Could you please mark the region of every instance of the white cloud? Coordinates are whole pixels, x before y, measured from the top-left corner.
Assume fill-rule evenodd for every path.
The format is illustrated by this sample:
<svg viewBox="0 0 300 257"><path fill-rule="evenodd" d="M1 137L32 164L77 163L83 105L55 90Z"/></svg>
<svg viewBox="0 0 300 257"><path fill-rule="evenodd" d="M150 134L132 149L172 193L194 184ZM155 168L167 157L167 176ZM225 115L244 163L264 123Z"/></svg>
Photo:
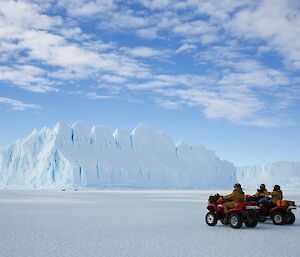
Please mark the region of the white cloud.
<svg viewBox="0 0 300 257"><path fill-rule="evenodd" d="M15 99L3 97L0 97L0 104L4 104L10 106L11 109L17 111L17 110L21 111L29 109L37 109L41 108L40 106L35 104L31 104L25 103L21 101Z"/></svg>
<svg viewBox="0 0 300 257"><path fill-rule="evenodd" d="M158 37L157 33L157 29L154 27L147 27L149 28L144 28L136 30L136 34L141 37L143 38L150 39L154 39Z"/></svg>
<svg viewBox="0 0 300 257"><path fill-rule="evenodd" d="M75 17L80 16L92 16L102 14L111 11L115 8L114 1L112 0L92 0L94 1L86 0L61 0L58 2L58 6L66 9L68 14Z"/></svg>
<svg viewBox="0 0 300 257"><path fill-rule="evenodd" d="M123 51L131 56L138 57L146 58L159 57L163 57L167 55L168 53L165 51L161 50L157 50L153 48L147 47L137 47L133 48L124 48L122 49Z"/></svg>
<svg viewBox="0 0 300 257"><path fill-rule="evenodd" d="M145 90L153 90L159 93L159 89L168 88L179 87L183 88L196 87L205 83L208 84L208 83L212 83L212 81L216 81L212 78L207 76L187 75L175 75L162 74L158 75L154 75L147 81L139 83L131 84L128 85L128 88L132 90L138 90L142 91Z"/></svg>
<svg viewBox="0 0 300 257"><path fill-rule="evenodd" d="M283 1L279 0L250 1L232 1L228 0L220 1L208 1L204 0L198 1L171 1L162 1L140 0L139 2L151 10L151 15L157 17L149 32L149 38L155 38L158 32L163 32L168 35L168 32L173 31L174 36L180 36L184 42L200 42L204 44L209 44L212 42L222 42L226 38L246 39L245 40L253 39L253 45L257 44L257 51L271 51L281 55L284 59L287 68L300 70L300 44L298 38L300 31L300 14L299 10L300 6L299 2L290 0ZM141 28L137 33L142 36L147 35L148 28ZM188 19L185 15L185 10L188 14ZM160 16L155 16L158 12ZM163 17L168 17L167 21Z"/></svg>
<svg viewBox="0 0 300 257"><path fill-rule="evenodd" d="M90 42L88 37L82 37L87 38L87 42L76 43L68 38L73 34L79 39L81 35L81 29L76 27L64 29L58 27L61 23L61 19L56 17L40 14L43 10L36 4L23 1L10 1L6 2L1 2L0 15L0 33L1 47L0 52L6 51L5 60L11 59L26 62L39 62L46 66L50 66L51 71L47 75L52 76L56 79L83 78L94 75L97 79L97 74L105 72L112 73L117 76L132 77L148 77L150 72L147 67L127 55L120 54L111 44L99 42ZM2 78L18 85L25 85L24 81L20 82L21 80L20 76L15 80L12 75L18 75L17 72L8 74L8 70L2 70ZM50 91L49 83L45 83L46 79L39 82L43 82L44 89L36 89L37 87L29 87L32 83L37 84L37 76L35 76L34 81L26 84L26 89L39 92L46 91ZM21 14L19 19L16 16L16 11L21 12L26 10L29 14ZM52 31L56 29L59 33ZM41 23L36 21L41 19ZM40 81L42 76L39 76ZM23 25L23 18L25 21Z"/></svg>
<svg viewBox="0 0 300 257"><path fill-rule="evenodd" d="M176 51L176 53L185 53L195 50L197 48L196 45L192 44L187 44L185 43L179 47Z"/></svg>
<svg viewBox="0 0 300 257"><path fill-rule="evenodd" d="M0 33L8 27L9 28L14 27L18 27L24 29L49 29L62 24L62 18L55 16L50 17L42 13L44 10L38 4L26 1L0 1L0 20L1 28ZM6 27L1 27L4 25Z"/></svg>
<svg viewBox="0 0 300 257"><path fill-rule="evenodd" d="M298 1L283 1L277 0L273 1L268 0L264 1L258 2L244 9L237 13L231 21L226 26L232 33L238 37L248 39L261 39L267 47L282 55L288 67L295 69L300 69L300 43L298 39L298 36L300 32L300 15L299 11L300 5Z"/></svg>
<svg viewBox="0 0 300 257"><path fill-rule="evenodd" d="M156 98L154 99L156 103L157 104L161 107L165 109L181 109L183 104L184 103L181 103L175 100L176 101L173 101L169 99Z"/></svg>
<svg viewBox="0 0 300 257"><path fill-rule="evenodd" d="M197 106L201 107L204 115L209 119L224 119L237 124L265 127L274 127L280 125L282 121L281 115L283 109L288 107L295 99L288 99L290 85L298 82L290 79L283 73L263 66L257 62L250 60L244 60L231 65L232 72L214 73L202 75L174 75L174 76L162 74L153 76L151 80L147 82L128 85L128 89L135 91L149 91L162 97L156 97L155 101L160 107L172 109L181 108L185 106Z"/></svg>
<svg viewBox="0 0 300 257"><path fill-rule="evenodd" d="M112 99L116 98L116 96L104 95L100 95L95 92L88 92L90 93L86 93L86 97L89 99L94 100L101 100Z"/></svg>
<svg viewBox="0 0 300 257"><path fill-rule="evenodd" d="M254 68L248 69L250 67L243 67L244 63L241 61L236 63L235 64L237 69L233 72L229 72L222 77L219 82L220 85L230 85L245 86L255 88L266 88L286 86L292 84L292 81L283 73L277 70L258 65Z"/></svg>
<svg viewBox="0 0 300 257"><path fill-rule="evenodd" d="M277 118L272 118L268 119L255 119L249 123L249 124L257 127L268 128L277 127L285 125L286 126L290 125L291 122L290 121Z"/></svg>
<svg viewBox="0 0 300 257"><path fill-rule="evenodd" d="M192 106L202 106L204 115L210 119L225 119L235 123L244 123L247 119L251 119L263 106L263 105L259 100L254 97L251 97L245 94L236 92L233 94L224 93L216 91L210 91L206 89L202 88L191 88L193 89L179 90L165 90L160 92L166 96L177 97L180 101L184 101L187 105Z"/></svg>
<svg viewBox="0 0 300 257"><path fill-rule="evenodd" d="M195 37L202 41L204 43L210 43L218 40L219 39L219 35L218 27L210 24L207 22L200 20L195 20L197 21L192 21L175 25L172 30L176 34L189 38Z"/></svg>
<svg viewBox="0 0 300 257"><path fill-rule="evenodd" d="M153 81L148 81L143 83L133 84L129 84L128 87L131 90L140 90L138 91L151 90L160 89L166 87L172 87L176 85L176 84L173 83L168 81L155 80Z"/></svg>
<svg viewBox="0 0 300 257"><path fill-rule="evenodd" d="M101 81L102 81L115 84L122 84L126 82L128 80L124 77L113 75L106 74L106 75L101 76Z"/></svg>
<svg viewBox="0 0 300 257"><path fill-rule="evenodd" d="M258 99L249 95L247 91L243 91L238 88L232 88L229 90L223 90L217 87L217 82L214 77L188 76L174 76L160 75L162 76L157 76L155 80L142 84L132 85L128 88L132 90L150 90L159 93L163 98L156 98L155 102L165 108L178 108L184 106L202 106L204 115L209 119L225 119L235 123L244 123L246 119L252 119L263 106L263 103ZM173 99L168 99L169 97Z"/></svg>
<svg viewBox="0 0 300 257"><path fill-rule="evenodd" d="M4 66L0 67L0 80L6 81L13 85L28 91L39 93L42 93L54 91L58 91L58 89L54 87L54 83L46 78L45 77L46 72L39 68L33 66L27 65L22 66L6 67Z"/></svg>
<svg viewBox="0 0 300 257"><path fill-rule="evenodd" d="M139 0L141 1L137 1L141 3L146 7L153 10L156 9L161 9L166 8L170 6L175 2L177 1L167 0Z"/></svg>
<svg viewBox="0 0 300 257"><path fill-rule="evenodd" d="M128 30L129 29L138 29L143 28L150 25L151 24L151 20L147 17L139 16L135 15L133 12L129 11L119 11L121 12L116 11L116 12L109 13L100 20L99 25L100 28L111 29L124 29Z"/></svg>
<svg viewBox="0 0 300 257"><path fill-rule="evenodd" d="M58 85L79 85L84 79L93 81L94 90L96 84L103 94L84 91L92 89L77 88L89 99L107 99L127 95L132 98L139 98L143 94L151 96L155 103L164 108L179 108L187 106L200 106L205 116L210 119L225 119L234 123L258 126L274 126L282 120L281 115L291 104L300 99L295 92L299 92L296 76L293 72L300 68L300 47L298 38L300 25L299 3L292 1L237 1L225 0L221 1L195 0L180 1L160 0L138 0L121 2L111 0L29 1L0 1L0 62L6 63L0 67L0 80L10 85L34 92L43 93L58 90ZM264 61L264 56L270 54L275 55L280 64L283 57L285 67L280 67ZM102 34L114 39L119 42L102 42ZM179 63L185 57L190 57L190 61L199 60L199 63ZM95 30L85 29L91 24L96 26ZM163 65L155 65L160 61L164 61ZM136 36L144 38L135 41ZM141 44L148 38L147 44ZM91 87L85 84L81 87Z"/></svg>

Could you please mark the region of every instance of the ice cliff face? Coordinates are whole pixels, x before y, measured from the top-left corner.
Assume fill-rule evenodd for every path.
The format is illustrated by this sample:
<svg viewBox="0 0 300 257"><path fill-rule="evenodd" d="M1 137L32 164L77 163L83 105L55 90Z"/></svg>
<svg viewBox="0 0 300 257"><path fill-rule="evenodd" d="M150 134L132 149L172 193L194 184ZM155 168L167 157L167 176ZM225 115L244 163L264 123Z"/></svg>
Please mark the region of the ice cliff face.
<svg viewBox="0 0 300 257"><path fill-rule="evenodd" d="M284 189L300 189L300 161L294 162L274 162L261 166L243 166L237 168L237 179L241 184L250 189L256 189L261 183L265 183L270 191L275 184L279 184Z"/></svg>
<svg viewBox="0 0 300 257"><path fill-rule="evenodd" d="M89 131L80 123L74 123L71 127L58 122L53 129L45 128L39 131L35 130L26 138L8 146L0 149L0 186L23 186L37 188L82 187L149 187L156 188L163 187L186 188L229 188L236 181L235 168L231 163L219 159L212 151L205 149L202 145L192 146L180 142L175 145L170 138L163 134L154 131L146 125L140 125L131 133L123 129L117 129L113 134L104 127L96 126Z"/></svg>

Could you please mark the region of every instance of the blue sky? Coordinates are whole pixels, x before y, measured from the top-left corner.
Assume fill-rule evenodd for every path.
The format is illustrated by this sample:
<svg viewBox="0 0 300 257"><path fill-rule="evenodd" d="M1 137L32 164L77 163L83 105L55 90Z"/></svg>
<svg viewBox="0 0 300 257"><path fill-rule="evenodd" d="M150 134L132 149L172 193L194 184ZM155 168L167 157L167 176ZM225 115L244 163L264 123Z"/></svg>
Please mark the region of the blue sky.
<svg viewBox="0 0 300 257"><path fill-rule="evenodd" d="M192 144L203 144L214 151L221 157L238 164L261 164L269 161L284 160L299 160L300 96L300 3L296 1L279 0L265 1L139 0L123 1L111 0L11 1L0 1L0 145L4 145L27 135L33 128L52 127L58 120L68 124L78 120L90 127L99 123L113 130L117 127L132 129L139 123L147 123L156 130L162 130L175 141L182 140Z"/></svg>

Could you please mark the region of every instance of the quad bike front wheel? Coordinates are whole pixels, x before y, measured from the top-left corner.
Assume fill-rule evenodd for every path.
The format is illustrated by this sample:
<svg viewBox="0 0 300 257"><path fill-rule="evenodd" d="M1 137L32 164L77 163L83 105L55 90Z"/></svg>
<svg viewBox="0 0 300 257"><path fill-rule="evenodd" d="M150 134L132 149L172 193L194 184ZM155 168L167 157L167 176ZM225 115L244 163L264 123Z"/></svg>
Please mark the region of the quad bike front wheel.
<svg viewBox="0 0 300 257"><path fill-rule="evenodd" d="M246 227L256 227L258 223L258 214L255 212L249 212L248 214L247 212L245 219L244 224L245 222Z"/></svg>
<svg viewBox="0 0 300 257"><path fill-rule="evenodd" d="M295 217L294 213L290 212L286 217L286 224L294 224L296 218Z"/></svg>
<svg viewBox="0 0 300 257"><path fill-rule="evenodd" d="M205 218L207 225L211 226L215 226L216 225L218 220L217 216L215 212L211 212L211 211L207 213Z"/></svg>
<svg viewBox="0 0 300 257"><path fill-rule="evenodd" d="M232 213L229 217L229 223L232 228L238 229L242 227L243 223L243 221L241 215L240 215L236 213Z"/></svg>
<svg viewBox="0 0 300 257"><path fill-rule="evenodd" d="M275 225L284 225L286 222L286 218L284 214L280 212L275 212L271 217L272 220Z"/></svg>

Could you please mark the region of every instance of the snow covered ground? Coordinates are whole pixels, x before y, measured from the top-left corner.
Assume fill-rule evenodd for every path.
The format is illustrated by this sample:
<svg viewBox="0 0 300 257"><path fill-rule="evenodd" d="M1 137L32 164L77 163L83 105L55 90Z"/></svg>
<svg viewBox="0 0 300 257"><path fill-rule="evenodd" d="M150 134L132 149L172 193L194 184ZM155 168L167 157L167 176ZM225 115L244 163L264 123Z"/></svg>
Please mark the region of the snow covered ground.
<svg viewBox="0 0 300 257"><path fill-rule="evenodd" d="M222 257L249 256L254 257L299 256L300 248L300 210L296 210L296 223L291 226L275 226L270 222L260 224L254 229L243 228L239 230L235 230L220 224L215 227L208 227L203 219L206 213L206 201L210 192L200 191L129 190L119 191L105 190L99 191L58 191L0 190L0 257L58 257L86 257L90 256L117 257L127 256L131 257L154 256L165 257L185 256ZM287 192L286 198L296 200L300 205L300 192Z"/></svg>

